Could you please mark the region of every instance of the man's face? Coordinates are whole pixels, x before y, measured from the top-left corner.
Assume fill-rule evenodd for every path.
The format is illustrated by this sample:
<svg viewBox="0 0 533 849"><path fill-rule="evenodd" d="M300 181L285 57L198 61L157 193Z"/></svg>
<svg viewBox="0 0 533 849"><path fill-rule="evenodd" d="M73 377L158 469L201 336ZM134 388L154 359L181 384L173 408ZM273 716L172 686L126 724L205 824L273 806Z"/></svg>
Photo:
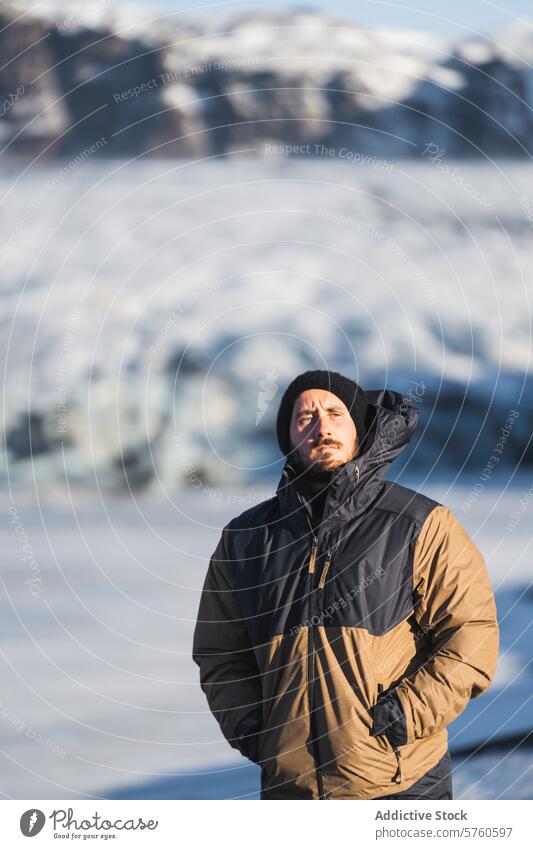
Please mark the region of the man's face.
<svg viewBox="0 0 533 849"><path fill-rule="evenodd" d="M296 400L293 407L290 429L291 444L300 463L305 468L313 467L318 471L331 471L356 456L360 447L354 423L346 406L337 396L323 389L310 389L301 393Z"/></svg>

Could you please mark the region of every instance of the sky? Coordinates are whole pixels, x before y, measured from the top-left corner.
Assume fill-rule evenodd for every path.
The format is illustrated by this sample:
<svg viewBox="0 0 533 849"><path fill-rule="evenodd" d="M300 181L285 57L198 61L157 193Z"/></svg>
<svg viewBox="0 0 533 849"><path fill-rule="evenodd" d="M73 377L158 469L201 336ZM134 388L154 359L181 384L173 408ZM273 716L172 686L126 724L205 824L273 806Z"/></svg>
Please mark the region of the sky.
<svg viewBox="0 0 533 849"><path fill-rule="evenodd" d="M344 19L351 20L370 27L416 29L458 36L467 36L473 33L494 31L519 19L533 21L533 0L502 0L495 2L487 0L402 0L334 0L307 2L290 2L279 0L238 0L232 2L218 2L214 0L199 0L195 3L191 0L137 0L145 5L194 13L208 13L215 10L260 9L270 11L292 8L316 8L328 11Z"/></svg>

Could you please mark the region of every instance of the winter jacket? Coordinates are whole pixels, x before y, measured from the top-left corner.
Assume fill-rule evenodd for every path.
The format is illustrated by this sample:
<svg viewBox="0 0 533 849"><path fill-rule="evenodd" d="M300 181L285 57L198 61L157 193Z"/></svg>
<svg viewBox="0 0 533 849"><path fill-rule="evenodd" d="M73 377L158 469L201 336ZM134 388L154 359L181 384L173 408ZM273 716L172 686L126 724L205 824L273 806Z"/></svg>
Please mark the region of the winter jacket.
<svg viewBox="0 0 533 849"><path fill-rule="evenodd" d="M450 510L438 502L382 477L410 441L418 420L418 409L399 393L381 390L367 393L375 408L375 420L366 450L341 467L330 486L319 531L313 530L308 508L299 495L292 466L286 462L274 497L242 513L225 527L210 562L202 592L193 642L193 657L200 669L200 685L228 743L261 766L261 799L371 799L405 792L447 756L447 725L461 713L471 699L486 690L494 676L498 647L498 628L493 594L481 553Z"/></svg>

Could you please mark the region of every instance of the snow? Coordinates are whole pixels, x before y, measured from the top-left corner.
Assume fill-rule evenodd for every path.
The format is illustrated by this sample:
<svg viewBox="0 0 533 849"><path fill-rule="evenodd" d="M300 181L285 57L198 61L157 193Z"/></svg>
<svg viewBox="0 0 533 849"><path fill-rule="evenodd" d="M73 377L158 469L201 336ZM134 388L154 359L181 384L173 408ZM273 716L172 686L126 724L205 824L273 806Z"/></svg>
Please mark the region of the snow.
<svg viewBox="0 0 533 849"><path fill-rule="evenodd" d="M321 361L355 376L366 386L383 385L384 375L404 392L413 378L435 388L454 380L475 394L496 433L516 404L531 358L530 291L528 280L533 244L518 194L533 198L533 175L525 165L458 165L462 180L484 192L496 205L493 212L432 163L348 161L339 152L289 159L265 152L261 160L252 161L245 153L207 162L87 162L72 168L60 163L19 176L0 171L0 196L6 210L1 286L4 350L7 355L5 425L13 430L29 408L43 417L47 450L34 456L34 472L27 459L8 458L11 480L62 479L64 461L73 479L121 485L120 445L135 449L171 488L183 481L183 469L176 457L175 438L181 436L188 460L200 457L210 480L248 479L236 455L251 451L250 468L277 460L272 432L275 398L262 422L260 440L255 425L258 384L268 369L276 369L278 392L295 371ZM456 438L471 441L472 423L450 411L449 425ZM58 431L58 404L64 389L68 408L63 456ZM186 398L200 405L198 422L182 416ZM229 380L242 406L225 404ZM484 456L490 457L494 440L484 435ZM518 427L528 428L523 407Z"/></svg>

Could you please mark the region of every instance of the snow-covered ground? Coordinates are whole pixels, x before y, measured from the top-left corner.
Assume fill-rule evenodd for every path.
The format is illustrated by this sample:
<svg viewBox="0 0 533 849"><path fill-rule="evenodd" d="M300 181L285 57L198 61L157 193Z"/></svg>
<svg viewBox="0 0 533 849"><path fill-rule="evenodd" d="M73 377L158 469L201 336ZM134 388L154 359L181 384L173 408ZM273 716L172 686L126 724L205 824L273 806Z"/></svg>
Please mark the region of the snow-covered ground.
<svg viewBox="0 0 533 849"><path fill-rule="evenodd" d="M195 473L211 484L246 482L278 468L273 423L283 386L300 370L327 366L351 375L368 388L390 386L411 395L422 381L420 400L427 427L412 461L418 474L444 449L444 467L459 466L471 448L476 475L484 467L512 410L521 412L499 463L513 469L533 429L527 381L531 372L531 268L533 257L533 169L504 162L474 164L428 160L424 163L350 160L337 153L289 160L277 152L252 160L244 153L206 162L86 161L68 169L57 164L18 175L0 169L0 215L4 236L0 252L0 342L6 361L4 422L8 436L9 475L12 481L57 480L121 487L128 483L173 491ZM27 414L32 413L30 444Z"/></svg>
<svg viewBox="0 0 533 849"><path fill-rule="evenodd" d="M259 772L226 744L199 688L197 669L190 657L192 634L204 574L222 526L250 504L272 494L272 484L260 484L248 490L233 488L180 492L166 502L146 495L135 500L74 489L69 492L39 485L33 490L14 487L11 500L3 493L0 508L5 519L0 536L3 558L0 621L0 671L2 687L0 711L1 793L10 798L257 798ZM531 723L533 595L526 590L531 578L531 504L519 505L530 484L526 474L508 489L502 479L465 511L469 485L404 481L449 505L483 550L497 596L501 628L501 657L496 680L488 693L473 702L450 728L450 748L461 749L529 730ZM457 798L533 798L533 750L521 748L456 758L454 777ZM511 513L522 511L513 533L506 530Z"/></svg>

